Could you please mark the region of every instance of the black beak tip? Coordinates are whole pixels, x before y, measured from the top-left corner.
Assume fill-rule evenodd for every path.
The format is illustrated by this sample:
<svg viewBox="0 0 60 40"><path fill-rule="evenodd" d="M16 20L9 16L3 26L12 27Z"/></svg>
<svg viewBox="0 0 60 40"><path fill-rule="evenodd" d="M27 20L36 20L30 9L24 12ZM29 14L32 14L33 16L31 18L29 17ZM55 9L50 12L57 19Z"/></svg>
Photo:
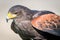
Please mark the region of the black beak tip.
<svg viewBox="0 0 60 40"><path fill-rule="evenodd" d="M8 19L6 19L6 22L8 22Z"/></svg>

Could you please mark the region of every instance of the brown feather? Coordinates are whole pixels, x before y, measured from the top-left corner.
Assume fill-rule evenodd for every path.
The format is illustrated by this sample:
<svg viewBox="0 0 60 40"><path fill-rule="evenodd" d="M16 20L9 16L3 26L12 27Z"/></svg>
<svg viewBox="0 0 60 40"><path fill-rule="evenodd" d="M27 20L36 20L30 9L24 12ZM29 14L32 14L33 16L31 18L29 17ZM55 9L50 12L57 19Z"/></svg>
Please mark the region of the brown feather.
<svg viewBox="0 0 60 40"><path fill-rule="evenodd" d="M34 27L40 30L47 29L49 30L58 29L60 28L60 16L59 16L55 14L46 14L39 16L33 19L31 22L33 26Z"/></svg>

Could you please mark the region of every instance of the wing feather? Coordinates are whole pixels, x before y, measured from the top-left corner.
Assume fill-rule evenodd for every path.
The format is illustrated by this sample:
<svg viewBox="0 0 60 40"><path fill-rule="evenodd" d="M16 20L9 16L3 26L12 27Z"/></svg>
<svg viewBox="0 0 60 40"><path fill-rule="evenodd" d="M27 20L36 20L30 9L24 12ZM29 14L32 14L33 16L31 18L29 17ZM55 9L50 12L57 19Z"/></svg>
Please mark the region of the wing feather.
<svg viewBox="0 0 60 40"><path fill-rule="evenodd" d="M31 23L33 26L35 28L42 31L47 32L51 34L53 34L59 36L60 36L60 16L59 16L55 14L46 14L39 16L35 18L31 21Z"/></svg>

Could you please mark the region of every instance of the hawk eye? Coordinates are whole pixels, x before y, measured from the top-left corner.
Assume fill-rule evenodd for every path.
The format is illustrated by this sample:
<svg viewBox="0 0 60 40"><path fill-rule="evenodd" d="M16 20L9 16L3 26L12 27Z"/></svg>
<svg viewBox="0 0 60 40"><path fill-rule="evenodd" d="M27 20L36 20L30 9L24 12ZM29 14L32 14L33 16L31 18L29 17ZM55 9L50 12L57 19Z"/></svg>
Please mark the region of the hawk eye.
<svg viewBox="0 0 60 40"><path fill-rule="evenodd" d="M14 14L18 14L16 13L18 12L14 13Z"/></svg>

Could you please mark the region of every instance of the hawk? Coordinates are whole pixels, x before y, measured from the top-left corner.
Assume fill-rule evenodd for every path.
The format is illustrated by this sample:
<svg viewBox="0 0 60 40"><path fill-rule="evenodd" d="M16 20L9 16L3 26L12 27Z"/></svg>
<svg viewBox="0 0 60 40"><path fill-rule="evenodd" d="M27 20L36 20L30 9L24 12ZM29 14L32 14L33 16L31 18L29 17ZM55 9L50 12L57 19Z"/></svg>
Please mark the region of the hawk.
<svg viewBox="0 0 60 40"><path fill-rule="evenodd" d="M21 40L33 40L31 39L36 40L58 40L56 39L60 38L60 16L56 14L53 12L45 10L37 11L39 10L32 10L24 6L20 5L16 5L12 7L9 9L7 16L7 20L6 18L7 21L7 23L9 19L13 19L11 26L11 28L16 34L21 35L19 36L23 39Z"/></svg>

